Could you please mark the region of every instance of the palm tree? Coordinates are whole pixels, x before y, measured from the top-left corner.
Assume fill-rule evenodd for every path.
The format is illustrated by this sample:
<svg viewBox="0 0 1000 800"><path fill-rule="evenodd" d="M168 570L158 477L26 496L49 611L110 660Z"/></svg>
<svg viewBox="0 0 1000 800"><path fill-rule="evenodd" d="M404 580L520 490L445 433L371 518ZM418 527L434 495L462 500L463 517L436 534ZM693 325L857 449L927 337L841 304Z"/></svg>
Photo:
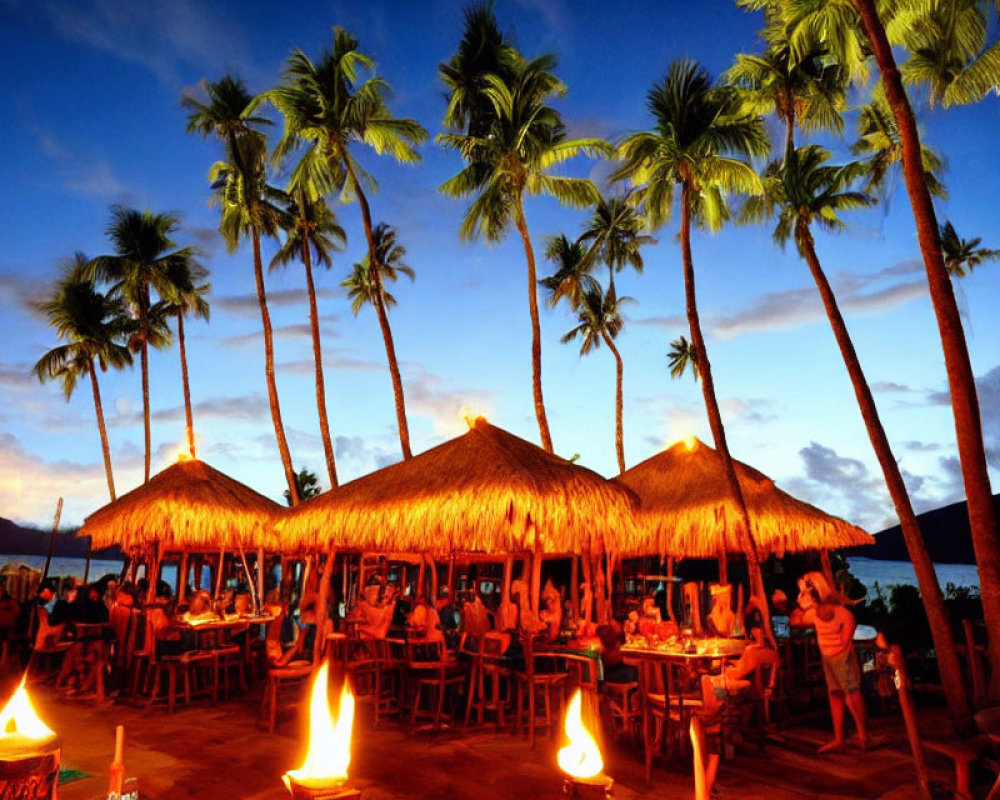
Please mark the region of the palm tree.
<svg viewBox="0 0 1000 800"><path fill-rule="evenodd" d="M870 192L877 189L887 198L892 194L892 186L902 159L902 148L898 126L881 93L876 92L870 102L859 109L858 118L858 138L851 148L853 155L867 155L867 180L865 191ZM926 145L921 145L921 158L925 179L929 192L936 197L947 199L947 190L936 176L943 170L944 164L940 156Z"/></svg>
<svg viewBox="0 0 1000 800"><path fill-rule="evenodd" d="M961 278L985 261L1000 260L1000 250L980 248L981 237L967 240L959 236L951 222L946 220L940 231L940 239L944 256L945 265L950 275Z"/></svg>
<svg viewBox="0 0 1000 800"><path fill-rule="evenodd" d="M370 147L379 155L387 154L401 163L414 163L421 159L415 148L427 139L425 128L413 120L392 117L384 100L390 86L378 76L361 80L360 71L374 72L375 62L358 50L359 41L341 27L334 27L333 49L324 51L315 63L297 48L290 55L282 84L255 99L251 109L261 102L270 102L284 116L284 133L275 150L275 157L282 160L302 143L308 148L293 172L293 182L300 182L316 195L325 195L336 189L344 200L358 198L368 247L369 263L376 262L372 217L365 189L375 185L374 179L361 168L352 151L358 143ZM404 459L412 458L402 382L393 358L390 363L400 441ZM384 339L392 340L381 291L375 291L375 306ZM379 270L371 273L376 284L381 280Z"/></svg>
<svg viewBox="0 0 1000 800"><path fill-rule="evenodd" d="M153 309L152 290L162 297L169 293L168 270L182 268L194 260L194 252L190 247L178 248L172 237L179 227L179 219L175 215L130 209L117 205L112 208L112 220L106 231L113 245L113 254L95 257L88 267L96 279L111 282L115 293L119 293L136 318L136 327L129 345L140 353L143 406L144 440L144 482L150 478L151 449L148 347L162 348L170 344L169 332L160 309Z"/></svg>
<svg viewBox="0 0 1000 800"><path fill-rule="evenodd" d="M830 130L839 134L843 128L842 111L846 108L845 94L847 82L846 70L821 49L817 48L794 60L784 29L779 20L772 19L761 32L767 48L760 54L737 54L734 65L724 74L724 80L741 88L745 108L749 113L763 115L773 114L785 126L786 140L785 153L794 149L796 127L805 131Z"/></svg>
<svg viewBox="0 0 1000 800"><path fill-rule="evenodd" d="M477 5L471 5L464 10L464 33L457 49L448 62L439 64L439 76L448 90L448 104L443 121L445 126L453 131L467 133L474 136L482 136L487 133L493 119L492 104L483 92L487 87L486 75L496 75L506 82L512 82L515 76L515 67L521 57L505 39L499 28L492 2L484 2Z"/></svg>
<svg viewBox="0 0 1000 800"><path fill-rule="evenodd" d="M630 202L627 194L599 199L580 237L581 242L590 244L587 260L589 265L598 259L609 268L609 292L614 290L614 276L628 265L641 274L644 264L641 252L641 246L656 243L656 238L642 233L645 229L645 221Z"/></svg>
<svg viewBox="0 0 1000 800"><path fill-rule="evenodd" d="M440 134L437 140L462 154L466 168L440 186L440 192L455 197L476 196L460 227L460 238L469 240L483 236L492 243L503 239L513 222L521 237L526 256L529 307L532 335L531 355L533 400L542 446L549 452L553 451L542 391L540 326L537 301L535 256L523 207L524 195L551 195L564 205L584 207L598 201L599 195L591 180L552 175L552 167L580 154L596 157L610 154L610 147L602 140L593 138L567 139L560 115L546 103L552 96L565 94L565 87L552 73L555 63L554 56L544 56L530 61L519 61L511 81L494 74L485 75L483 94L492 107L492 119L487 134Z"/></svg>
<svg viewBox="0 0 1000 800"><path fill-rule="evenodd" d="M262 120L252 115L251 98L241 80L227 75L217 82L205 84L209 102L205 103L186 97L183 104L190 109L188 131L206 136L215 135L224 145L225 159L213 165L209 173L209 180L214 192L212 202L221 209L220 230L230 253L235 252L242 237L250 237L253 253L255 283L261 313L265 353L265 378L275 435L288 487L293 497L293 505L298 502L295 474L282 420L274 370L273 332L267 305L260 246L261 235L276 237L283 214L276 204L284 195L266 184L266 138L257 128Z"/></svg>
<svg viewBox="0 0 1000 800"><path fill-rule="evenodd" d="M547 290L547 303L552 309L562 300L566 300L574 311L579 309L587 293L600 291L600 284L589 274L588 251L581 240L571 241L563 234L547 238L545 257L556 265L556 272L539 280L539 284Z"/></svg>
<svg viewBox="0 0 1000 800"><path fill-rule="evenodd" d="M45 353L33 367L40 381L59 378L68 402L80 377L88 374L90 378L110 498L113 502L116 498L110 450L95 362L105 372L109 366L121 368L132 364L132 355L125 342L134 327L119 297L100 293L87 273L88 259L79 251L66 266L53 294L49 299L32 305L46 316L48 323L65 343Z"/></svg>
<svg viewBox="0 0 1000 800"><path fill-rule="evenodd" d="M179 261L171 264L166 271L165 283L162 289L164 293L164 311L166 315L176 316L177 322L177 330L185 409L186 437L191 458L196 458L196 449L190 388L186 352L184 322L186 314L193 313L208 322L210 313L207 296L211 288L208 270L193 260L189 262Z"/></svg>
<svg viewBox="0 0 1000 800"><path fill-rule="evenodd" d="M287 264L294 259L301 260L305 270L315 371L316 397L321 436L328 472L332 488L338 485L334 452L327 414L318 311L312 267L314 251L318 263L329 269L332 265L331 252L342 249L347 236L337 221L334 213L321 198L313 199L305 188L292 186L289 191L289 203L286 219L286 240L272 260L271 268Z"/></svg>
<svg viewBox="0 0 1000 800"><path fill-rule="evenodd" d="M926 178L921 142L912 105L906 93L886 29L873 0L829 0L821 9L810 0L787 0L789 26L801 41L815 35L843 64L857 65L866 50L874 55L888 107L898 126L904 175L941 340L948 380L973 542L978 569L985 622L988 631L991 663L1000 663L1000 531L989 478L976 385L954 289L944 261L931 193ZM995 670L991 680L991 698L1000 697L1000 670Z"/></svg>
<svg viewBox="0 0 1000 800"><path fill-rule="evenodd" d="M726 193L758 193L762 187L751 166L737 156L761 155L767 151L767 138L761 118L744 114L736 88L714 85L711 76L694 61L680 60L672 63L662 81L653 86L647 96L647 106L655 121L653 130L632 134L620 143L616 153L622 164L612 176L612 180L628 180L637 188L635 196L654 229L670 217L675 186L680 186L680 235L687 315L709 423L734 504L739 512L738 533L746 555L752 592L766 611L767 601L747 509L729 451L698 313L690 238L692 220L716 230L728 216ZM769 618L765 627L771 636Z"/></svg>
<svg viewBox="0 0 1000 800"><path fill-rule="evenodd" d="M373 229L373 237L376 269L371 269L371 262L367 256L363 261L354 264L351 272L341 284L347 291L355 317L366 304L386 310L397 304L396 300L385 288L386 281L396 282L400 274L406 275L411 281L415 279L414 270L402 261L406 254L405 248L397 243L395 230L385 223L380 223ZM398 366L392 334L386 314L386 322L382 330L390 372L398 375ZM400 410L405 420L405 406ZM398 402L403 402L400 394Z"/></svg>
<svg viewBox="0 0 1000 800"><path fill-rule="evenodd" d="M765 193L761 198L749 198L743 209L747 219L760 220L775 217L774 239L783 247L793 238L802 259L806 261L818 289L853 386L863 420L895 507L926 610L950 713L959 729L970 725L970 709L943 595L899 466L890 446L873 397L833 291L817 256L812 230L814 225L835 233L845 227L839 215L842 211L871 205L875 202L869 195L851 190L850 186L864 171L863 165L855 163L840 167L827 165L831 154L824 148L810 144L788 153L783 163L774 161L764 172Z"/></svg>
<svg viewBox="0 0 1000 800"><path fill-rule="evenodd" d="M672 340L670 344L670 349L667 354L670 373L672 378L680 378L689 366L694 379L698 380L698 370L697 357L694 349L685 336L681 335L678 339Z"/></svg>
<svg viewBox="0 0 1000 800"><path fill-rule="evenodd" d="M303 501L317 496L322 493L318 477L315 473L305 468L303 468L295 474L297 497ZM291 492L286 489L283 494L286 502L289 506L293 506Z"/></svg>
<svg viewBox="0 0 1000 800"><path fill-rule="evenodd" d="M620 314L620 306L634 300L628 297L618 298L612 286L606 294L599 285L583 293L578 308L578 324L561 338L561 343L568 343L580 335L581 339L580 355L585 355L598 348L602 340L614 356L616 364L615 425L615 445L620 474L626 470L623 439L623 361L620 353L614 343L623 326L623 320Z"/></svg>

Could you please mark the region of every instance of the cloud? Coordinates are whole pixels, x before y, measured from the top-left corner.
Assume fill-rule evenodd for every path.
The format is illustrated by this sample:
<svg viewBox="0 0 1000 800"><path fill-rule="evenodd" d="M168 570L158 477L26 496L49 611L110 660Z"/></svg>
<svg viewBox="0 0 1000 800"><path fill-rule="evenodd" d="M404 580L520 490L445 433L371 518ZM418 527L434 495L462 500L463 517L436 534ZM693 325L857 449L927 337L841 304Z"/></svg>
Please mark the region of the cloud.
<svg viewBox="0 0 1000 800"><path fill-rule="evenodd" d="M28 125L34 133L39 149L54 164L51 173L57 180L61 189L87 198L127 203L133 201L134 195L129 186L118 176L109 159L90 152L77 151L65 144L50 130L39 124L29 120Z"/></svg>
<svg viewBox="0 0 1000 800"><path fill-rule="evenodd" d="M324 349L323 362L324 370L349 370L366 372L381 373L387 371L387 365L352 357L344 354L348 351L336 349ZM315 363L312 358L278 363L276 369L287 374L306 375L313 375L315 368Z"/></svg>
<svg viewBox="0 0 1000 800"><path fill-rule="evenodd" d="M257 423L269 418L271 409L264 395L253 394L233 397L214 397L193 404L192 411L196 429L205 421L248 422ZM142 410L126 398L117 398L115 402L116 414L108 418L107 425L115 427L126 427L142 423ZM152 422L181 422L185 420L185 411L183 405L152 411L150 417Z"/></svg>
<svg viewBox="0 0 1000 800"><path fill-rule="evenodd" d="M17 311L27 311L33 314L37 313L31 308L30 304L46 296L50 287L49 282L41 282L34 276L30 277L22 272L0 272L0 306L6 306Z"/></svg>
<svg viewBox="0 0 1000 800"><path fill-rule="evenodd" d="M358 436L335 436L334 447L339 473L343 473L344 477L352 476L350 479L390 465L399 462L402 458L397 441L394 445L387 435L383 441L374 441Z"/></svg>
<svg viewBox="0 0 1000 800"><path fill-rule="evenodd" d="M460 414L463 408L471 408L489 417L496 392L471 388L446 388L442 378L428 371L421 365L410 362L404 365L405 376L404 389L408 417L421 416L431 420L435 435L451 436L466 432L467 426Z"/></svg>
<svg viewBox="0 0 1000 800"><path fill-rule="evenodd" d="M236 316L257 318L260 314L260 308L257 294L215 296L211 298L212 308ZM298 290L281 290L267 293L268 308L296 307L305 310L308 306L308 292L304 289ZM336 296L337 292L331 289L320 288L316 290L316 296L318 300ZM333 314L320 316L324 320L337 321L340 316Z"/></svg>
<svg viewBox="0 0 1000 800"><path fill-rule="evenodd" d="M174 84L179 83L178 72L182 67L221 68L234 61L246 61L235 20L219 20L203 5L190 0L157 0L139 5L123 4L114 0L77 0L69 4L57 0L43 0L31 8L43 12L59 35L68 40L82 43L111 55L124 62L139 65L149 70L165 83ZM220 30L226 31L224 36L219 35Z"/></svg>
<svg viewBox="0 0 1000 800"><path fill-rule="evenodd" d="M296 323L272 327L272 333L275 338L311 338L311 327L309 323ZM219 344L229 347L243 347L249 345L255 345L263 341L263 331L259 330L244 334L223 337L216 340ZM320 326L320 334L324 339L339 336L338 332L329 326Z"/></svg>
<svg viewBox="0 0 1000 800"><path fill-rule="evenodd" d="M815 287L806 287L766 293L755 298L744 308L731 313L711 312L704 315L704 326L709 333L720 339L729 339L757 332L789 330L827 319L821 300ZM843 313L870 314L897 307L927 294L926 282L921 279L901 281L895 279L913 272L912 262L906 261L883 269L868 275L846 272L837 273L831 281ZM654 317L636 321L640 324L672 331L687 331L687 323L684 317L678 315L667 317ZM890 285L872 288L887 279L895 280Z"/></svg>
<svg viewBox="0 0 1000 800"><path fill-rule="evenodd" d="M1000 366L998 366L976 379L976 386L988 465L1000 471ZM927 399L929 404L934 405L950 406L951 402L949 389L929 392Z"/></svg>
<svg viewBox="0 0 1000 800"><path fill-rule="evenodd" d="M870 385L871 391L879 393L908 393L913 391L910 386L890 381L877 381Z"/></svg>
<svg viewBox="0 0 1000 800"><path fill-rule="evenodd" d="M942 445L937 443L925 442L914 440L910 440L902 443L900 448L912 452L936 452L942 450Z"/></svg>

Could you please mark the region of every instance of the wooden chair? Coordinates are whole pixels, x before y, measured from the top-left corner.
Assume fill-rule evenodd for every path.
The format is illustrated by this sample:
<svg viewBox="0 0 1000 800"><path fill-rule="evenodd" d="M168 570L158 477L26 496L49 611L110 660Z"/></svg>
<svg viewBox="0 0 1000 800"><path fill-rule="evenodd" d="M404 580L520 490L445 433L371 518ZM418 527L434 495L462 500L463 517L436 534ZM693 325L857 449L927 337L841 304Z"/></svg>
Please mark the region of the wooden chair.
<svg viewBox="0 0 1000 800"><path fill-rule="evenodd" d="M147 617L146 643L150 643L147 677L148 706L152 706L159 700L165 700L170 714L174 712L176 704L178 677L182 683L185 702L189 704L196 695L211 695L214 702L217 698L216 685L213 678L215 662L212 652L208 650L191 650L177 654L161 655L157 653L155 632L152 627L152 621ZM160 694L164 676L167 680L165 696Z"/></svg>
<svg viewBox="0 0 1000 800"><path fill-rule="evenodd" d="M530 746L534 748L537 728L544 727L550 739L558 721L556 710L557 700L562 700L564 685L569 676L568 672L559 669L558 657L550 655L536 655L532 637L522 637L525 668L515 673L518 692L516 729L521 730L523 713L525 714ZM537 714L539 706L544 712L544 717Z"/></svg>
<svg viewBox="0 0 1000 800"><path fill-rule="evenodd" d="M665 665L656 661L641 659L636 665L638 669L638 685L644 758L644 772L646 784L650 784L653 756L661 752L665 741L669 722L669 711L666 681L664 675Z"/></svg>
<svg viewBox="0 0 1000 800"><path fill-rule="evenodd" d="M241 691L247 691L247 669L249 650L250 624L246 623L228 632L229 638L219 642L211 648L213 659L213 671L214 691L217 696L221 685L223 697L228 700L230 691L230 676L235 670ZM243 636L243 646L231 639L234 634Z"/></svg>
<svg viewBox="0 0 1000 800"><path fill-rule="evenodd" d="M413 697L411 709L411 724L415 724L420 717L432 719L432 730L439 731L443 721L451 716L445 712L445 702L449 691L461 690L467 680L467 666L446 649L443 641L408 642L407 668L413 684ZM418 647L423 653L415 653Z"/></svg>
<svg viewBox="0 0 1000 800"><path fill-rule="evenodd" d="M280 643L280 633L274 637L277 641L277 652L272 648L270 652L266 683L261 706L261 713L266 719L268 733L273 735L276 725L279 706L283 705L285 710L297 708L302 700L303 691L308 679L314 672L318 665L314 655L322 649L313 648L312 653L305 653L306 634L302 631L296 640L295 646L288 651L283 652ZM280 632L280 624L283 620L284 612L271 624ZM316 634L325 636L329 631L325 630ZM327 619L327 626L332 628L332 622ZM272 637L270 628L267 636Z"/></svg>
<svg viewBox="0 0 1000 800"><path fill-rule="evenodd" d="M611 682L605 681L603 685L603 693L612 722L612 735L616 740L621 733L630 738L635 738L641 726L641 720L642 714L640 704L639 685L638 681L618 682Z"/></svg>
<svg viewBox="0 0 1000 800"><path fill-rule="evenodd" d="M510 666L503 663L502 658L510 646L511 638L510 634L491 631L480 636L477 651L472 654L469 687L465 722L470 725L471 716L474 711L480 723L484 723L486 712L494 713L497 731L506 726L505 713L513 706L513 671Z"/></svg>

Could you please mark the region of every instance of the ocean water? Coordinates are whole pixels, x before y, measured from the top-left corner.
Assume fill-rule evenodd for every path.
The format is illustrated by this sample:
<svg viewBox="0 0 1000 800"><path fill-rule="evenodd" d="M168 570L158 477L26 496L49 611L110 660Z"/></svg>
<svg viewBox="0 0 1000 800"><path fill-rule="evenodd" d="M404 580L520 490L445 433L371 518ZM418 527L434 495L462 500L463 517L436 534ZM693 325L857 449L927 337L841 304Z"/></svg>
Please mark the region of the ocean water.
<svg viewBox="0 0 1000 800"><path fill-rule="evenodd" d="M878 560L861 557L850 557L848 561L851 573L870 590L876 581L883 590L893 585L918 585L912 564L908 561L896 561ZM964 564L936 564L935 568L942 590L949 582L959 586L979 587L979 579L976 566Z"/></svg>
<svg viewBox="0 0 1000 800"><path fill-rule="evenodd" d="M66 577L73 576L82 580L84 576L85 559L79 558L65 558L53 557L50 566L49 575L55 577ZM44 568L46 556L20 555L11 556L5 555L0 555L0 569L9 564L23 564L40 571ZM120 573L123 566L123 561L105 560L91 560L89 575L90 580L95 580L108 573Z"/></svg>

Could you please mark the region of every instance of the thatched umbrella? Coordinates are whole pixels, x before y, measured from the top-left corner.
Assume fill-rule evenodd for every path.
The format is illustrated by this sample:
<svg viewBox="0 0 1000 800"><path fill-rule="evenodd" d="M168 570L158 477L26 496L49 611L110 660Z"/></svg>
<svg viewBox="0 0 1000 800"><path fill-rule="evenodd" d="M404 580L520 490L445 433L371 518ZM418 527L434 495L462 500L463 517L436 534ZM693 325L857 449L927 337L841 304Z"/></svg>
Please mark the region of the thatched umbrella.
<svg viewBox="0 0 1000 800"><path fill-rule="evenodd" d="M95 548L117 545L125 552L136 552L157 543L162 551L214 552L262 547L273 550L277 542L272 525L282 506L199 460L187 459L174 463L137 488L92 513L77 534L91 537Z"/></svg>
<svg viewBox="0 0 1000 800"><path fill-rule="evenodd" d="M470 423L470 431L408 460L386 467L296 506L275 525L285 545L325 551L330 546L402 552L448 554L454 552L515 553L519 552L574 553L612 541L632 528L634 499L630 492L605 480L601 475L550 453L479 418Z"/></svg>
<svg viewBox="0 0 1000 800"><path fill-rule="evenodd" d="M633 529L635 537L618 542L622 552L627 554L701 558L743 552L735 529L741 516L733 504L718 453L694 437L676 444L628 470L614 480L634 491L641 501L641 525ZM753 536L761 557L816 550L822 551L844 547L874 543L874 538L860 528L793 497L777 487L773 480L737 460L735 467L749 513Z"/></svg>

